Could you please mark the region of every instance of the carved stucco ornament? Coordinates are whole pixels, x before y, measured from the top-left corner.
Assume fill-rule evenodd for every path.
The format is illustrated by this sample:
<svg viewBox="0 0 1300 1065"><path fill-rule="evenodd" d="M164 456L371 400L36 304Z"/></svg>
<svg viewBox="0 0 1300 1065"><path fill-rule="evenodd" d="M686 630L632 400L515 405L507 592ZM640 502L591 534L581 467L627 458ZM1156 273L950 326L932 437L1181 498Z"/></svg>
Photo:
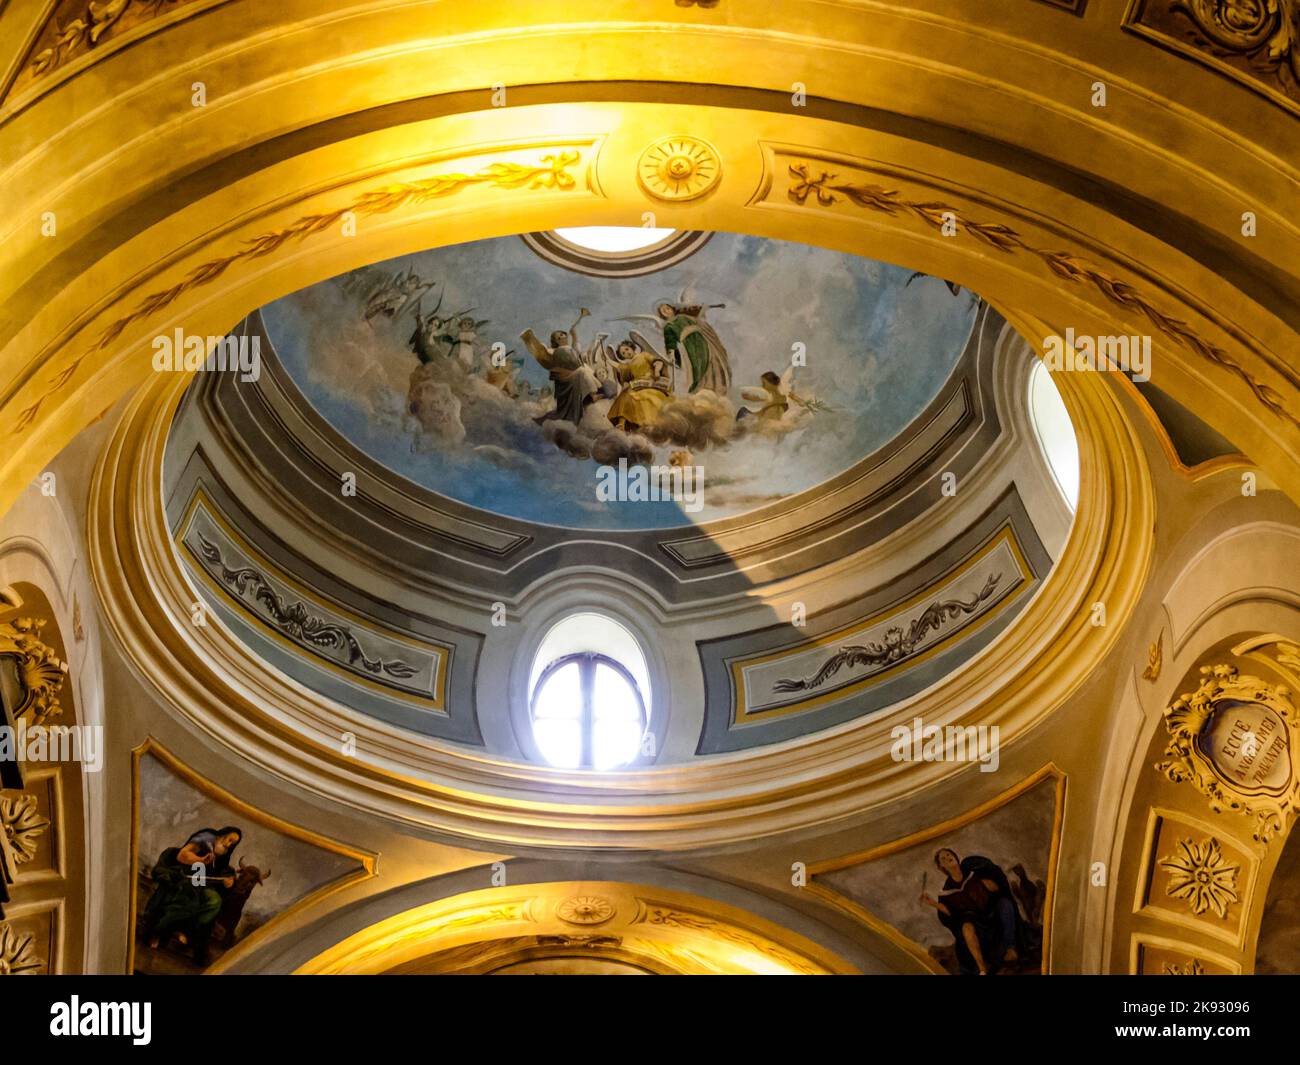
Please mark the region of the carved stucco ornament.
<svg viewBox="0 0 1300 1065"><path fill-rule="evenodd" d="M567 923L578 925L592 925L604 923L613 917L616 909L612 901L602 896L592 895L581 895L564 899L557 906L555 914Z"/></svg>
<svg viewBox="0 0 1300 1065"><path fill-rule="evenodd" d="M1185 14L1204 38L1204 44L1212 50L1249 57L1279 77L1285 71L1300 82L1300 0L1173 0L1172 10Z"/></svg>
<svg viewBox="0 0 1300 1065"><path fill-rule="evenodd" d="M0 656L13 656L17 661L17 672L25 693L24 702L13 710L14 721L24 717L29 727L41 725L48 719L63 714L58 698L68 667L49 646L40 640L39 634L46 622L38 618L20 617L0 624Z"/></svg>
<svg viewBox="0 0 1300 1065"><path fill-rule="evenodd" d="M1166 893L1169 897L1183 900L1196 916L1211 911L1219 918L1225 918L1231 905L1239 901L1238 886L1240 866L1227 860L1217 839L1210 837L1197 842L1191 839L1179 839L1175 853L1161 859L1159 864L1169 875Z"/></svg>
<svg viewBox="0 0 1300 1065"><path fill-rule="evenodd" d="M9 843L17 864L21 865L32 860L36 856L40 835L50 827L50 822L38 814L36 796L19 794L14 796L0 796L0 824Z"/></svg>
<svg viewBox="0 0 1300 1065"><path fill-rule="evenodd" d="M679 202L694 200L711 191L720 182L722 170L720 157L712 146L699 138L687 136L674 136L661 139L643 150L637 164L637 176L640 186L651 196L664 201Z"/></svg>
<svg viewBox="0 0 1300 1065"><path fill-rule="evenodd" d="M34 950L34 934L20 934L7 922L0 921L0 976L11 975L29 975L38 973L44 964Z"/></svg>
<svg viewBox="0 0 1300 1065"><path fill-rule="evenodd" d="M1189 782L1207 798L1214 812L1234 811L1256 820L1254 839L1265 844L1288 823L1300 801L1300 768L1297 764L1297 715L1289 688L1239 674L1234 666L1220 664L1202 668L1202 682L1195 692L1181 696L1165 710L1164 719L1170 737L1163 760L1155 767L1174 783Z"/></svg>

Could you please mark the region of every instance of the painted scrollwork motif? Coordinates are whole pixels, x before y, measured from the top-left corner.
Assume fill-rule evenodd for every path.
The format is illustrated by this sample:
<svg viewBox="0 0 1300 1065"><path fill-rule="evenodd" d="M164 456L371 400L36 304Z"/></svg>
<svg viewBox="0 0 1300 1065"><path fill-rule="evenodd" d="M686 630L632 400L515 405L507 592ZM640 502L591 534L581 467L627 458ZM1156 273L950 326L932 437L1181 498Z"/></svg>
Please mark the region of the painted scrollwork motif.
<svg viewBox="0 0 1300 1065"><path fill-rule="evenodd" d="M940 630L951 621L973 613L993 594L1001 580L1001 574L991 574L980 591L969 599L936 600L912 620L905 631L902 627L891 627L881 640L862 645L845 645L827 660L814 675L806 678L783 678L776 681L774 690L782 693L810 690L820 687L843 668L868 667L874 670L901 660L914 653L927 635Z"/></svg>
<svg viewBox="0 0 1300 1065"><path fill-rule="evenodd" d="M203 557L219 574L222 581L241 599L250 593L270 621L282 632L296 641L310 647L345 652L350 665L359 665L369 673L405 679L415 675L416 668L400 660L383 660L367 656L353 632L346 627L309 613L302 602L289 603L273 589L264 576L252 567L232 568L226 565L218 547L199 534L199 549Z"/></svg>
<svg viewBox="0 0 1300 1065"><path fill-rule="evenodd" d="M1254 839L1266 844L1282 829L1300 805L1300 775L1297 771L1297 714L1288 688L1238 673L1234 666L1220 664L1201 669L1203 680L1195 692L1181 696L1166 709L1164 717L1170 737L1163 760L1154 767L1174 783L1189 782L1206 797L1213 812L1233 811L1256 820Z"/></svg>
<svg viewBox="0 0 1300 1065"><path fill-rule="evenodd" d="M1171 8L1190 18L1208 46L1223 53L1247 56L1278 75L1285 70L1300 82L1300 4L1295 0L1175 0Z"/></svg>

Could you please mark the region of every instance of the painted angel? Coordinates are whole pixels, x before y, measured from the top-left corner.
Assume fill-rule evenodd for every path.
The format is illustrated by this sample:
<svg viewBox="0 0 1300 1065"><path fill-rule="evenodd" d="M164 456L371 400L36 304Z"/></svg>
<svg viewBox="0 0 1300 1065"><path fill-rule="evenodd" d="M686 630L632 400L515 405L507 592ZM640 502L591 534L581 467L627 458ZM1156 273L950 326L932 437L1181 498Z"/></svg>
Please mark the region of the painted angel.
<svg viewBox="0 0 1300 1065"><path fill-rule="evenodd" d="M382 286L368 297L364 317L368 323L378 315L392 320L396 319L409 304L434 286L435 282L424 282L414 270L398 272L388 283Z"/></svg>
<svg viewBox="0 0 1300 1065"><path fill-rule="evenodd" d="M621 321L650 321L662 334L665 354L675 367L689 370L689 393L706 389L725 396L729 390L732 377L728 353L715 329L705 318L708 309L722 308L724 304L704 305L689 301L689 290L684 290L677 301L662 301L657 305L655 314L626 316Z"/></svg>
<svg viewBox="0 0 1300 1065"><path fill-rule="evenodd" d="M829 409L820 401L810 396L796 393L793 388L793 379L796 367L792 364L779 377L773 370L762 373L759 387L746 387L741 389L741 399L751 404L759 404L758 408L742 406L737 414L737 422L762 432L784 435L796 428L811 414Z"/></svg>

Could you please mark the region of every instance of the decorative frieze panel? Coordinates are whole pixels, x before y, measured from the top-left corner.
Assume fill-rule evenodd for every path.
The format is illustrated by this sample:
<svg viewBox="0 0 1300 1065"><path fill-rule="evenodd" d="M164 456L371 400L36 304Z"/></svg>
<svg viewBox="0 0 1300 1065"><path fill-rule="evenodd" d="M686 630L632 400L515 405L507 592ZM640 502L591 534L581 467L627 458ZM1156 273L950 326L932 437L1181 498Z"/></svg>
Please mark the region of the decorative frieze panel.
<svg viewBox="0 0 1300 1065"><path fill-rule="evenodd" d="M762 715L801 711L853 694L891 670L908 667L956 641L1023 588L1032 575L1009 528L956 571L889 610L819 638L813 646L731 663L737 694L734 718L739 725Z"/></svg>
<svg viewBox="0 0 1300 1065"><path fill-rule="evenodd" d="M452 647L420 643L355 617L281 573L219 516L211 502L199 493L176 536L191 564L191 571L209 589L253 619L278 642L310 654L332 671L345 673L353 682L375 686L419 700L429 709L441 711L445 708L447 666Z"/></svg>
<svg viewBox="0 0 1300 1065"><path fill-rule="evenodd" d="M1051 564L1016 494L1011 490L980 521L952 540L940 554L863 598L807 618L805 625L779 624L763 630L698 644L706 679L705 727L698 750L706 754L774 742L879 710L928 685L985 646L1020 609Z"/></svg>

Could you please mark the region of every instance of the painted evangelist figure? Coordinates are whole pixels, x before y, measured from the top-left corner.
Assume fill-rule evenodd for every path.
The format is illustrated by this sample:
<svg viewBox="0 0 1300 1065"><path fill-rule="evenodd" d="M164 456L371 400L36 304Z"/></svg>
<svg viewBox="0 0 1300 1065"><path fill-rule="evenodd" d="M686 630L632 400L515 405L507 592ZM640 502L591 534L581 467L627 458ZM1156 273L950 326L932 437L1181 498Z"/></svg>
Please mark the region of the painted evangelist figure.
<svg viewBox="0 0 1300 1065"><path fill-rule="evenodd" d="M188 975L201 973L285 910L326 885L363 872L361 861L349 855L334 852L265 824L260 814L236 809L152 753L142 754L138 767L139 805L136 812L134 972L159 975Z"/></svg>
<svg viewBox="0 0 1300 1065"><path fill-rule="evenodd" d="M944 879L937 898L928 893L923 885L920 903L935 910L940 924L953 935L951 953L959 973L966 975L991 975L999 973L1038 972L1041 960L1042 925L1033 922L1041 917L1042 886L1030 882L1022 866L1016 866L1017 886L1014 890L1002 868L986 857L973 854L961 859L953 848L943 847L934 854L934 863Z"/></svg>
<svg viewBox="0 0 1300 1065"><path fill-rule="evenodd" d="M240 860L238 867L232 867L232 857L244 834L236 825L221 828L204 828L190 835L181 845L168 847L159 855L150 872L151 890L144 911L140 933L152 950L175 946L186 949L199 966L210 963L212 940L233 944L242 912L254 888L264 883L269 874Z"/></svg>
<svg viewBox="0 0 1300 1065"><path fill-rule="evenodd" d="M427 251L396 262L365 267L274 302L260 312L276 356L308 400L333 428L387 468L432 491L507 516L576 528L657 528L738 514L817 486L889 441L921 412L947 380L971 332L978 308L933 278L924 283L895 267L822 249L717 233L693 257L655 275L593 278L541 260L518 238L500 238ZM694 516L673 502L600 501L594 492L599 466L669 467L674 453L688 453L709 477L702 511Z"/></svg>
<svg viewBox="0 0 1300 1065"><path fill-rule="evenodd" d="M933 971L957 975L1029 975L1043 972L1060 792L1064 785L1056 773L1043 771L994 808L942 831L923 833L914 840L885 844L876 850L844 858L813 874L814 888L893 935Z"/></svg>

